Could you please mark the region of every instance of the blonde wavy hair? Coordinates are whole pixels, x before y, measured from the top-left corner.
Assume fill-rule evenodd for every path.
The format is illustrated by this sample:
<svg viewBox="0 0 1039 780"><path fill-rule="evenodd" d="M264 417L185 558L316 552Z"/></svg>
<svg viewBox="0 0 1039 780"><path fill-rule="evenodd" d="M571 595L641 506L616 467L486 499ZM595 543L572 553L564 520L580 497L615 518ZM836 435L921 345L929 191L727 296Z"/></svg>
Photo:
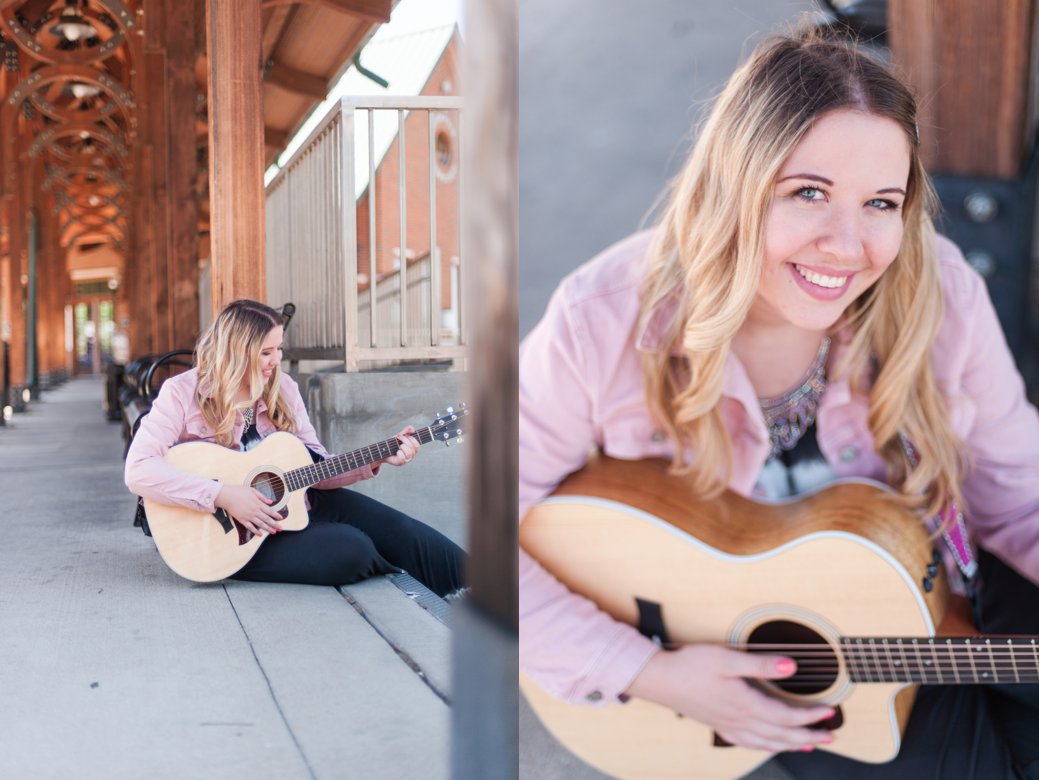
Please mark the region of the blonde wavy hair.
<svg viewBox="0 0 1039 780"><path fill-rule="evenodd" d="M898 486L908 504L937 513L954 500L964 506L958 480L965 464L932 371L930 354L943 312L933 220L938 200L920 159L915 100L909 89L886 67L852 43L807 29L763 42L731 78L715 104L684 167L673 182L648 258L648 272L641 299L641 325L678 295L678 311L658 350L643 358L646 397L651 411L676 445L672 471L691 474L697 489L709 497L722 491L732 471L732 445L720 411L724 367L733 337L746 319L759 283L765 223L780 168L797 144L820 117L837 109L851 109L894 120L905 131L911 150L911 165L903 209L904 237L895 261L871 289L852 303L838 327L847 326L854 332L848 356L835 371L846 372L854 391L869 395L868 422L877 450L887 465L891 484ZM898 434L911 440L920 462L911 469Z"/></svg>
<svg viewBox="0 0 1039 780"><path fill-rule="evenodd" d="M214 432L214 440L225 447L235 444L233 431L237 410L244 405L236 399L242 385L249 387L249 406L263 397L271 421L279 430L294 431L296 423L279 393L281 373L280 364L265 383L259 364L259 353L264 341L273 328L284 324L281 315L269 306L252 300L236 300L225 307L199 339L196 349L198 376L196 399L203 417Z"/></svg>

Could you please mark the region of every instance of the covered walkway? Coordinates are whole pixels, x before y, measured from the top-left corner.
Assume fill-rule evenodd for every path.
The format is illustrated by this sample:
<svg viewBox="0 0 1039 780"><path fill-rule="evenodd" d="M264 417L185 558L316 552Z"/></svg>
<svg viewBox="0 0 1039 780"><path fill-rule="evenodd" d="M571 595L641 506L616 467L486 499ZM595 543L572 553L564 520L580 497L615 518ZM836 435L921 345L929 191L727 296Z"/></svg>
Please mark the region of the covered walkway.
<svg viewBox="0 0 1039 780"><path fill-rule="evenodd" d="M384 578L341 589L231 582L202 586L179 579L161 561L150 539L131 526L135 501L122 484L122 442L119 425L103 420L101 379L77 379L48 394L0 431L0 485L5 502L0 564L0 778L284 778L447 777L449 773L450 636L448 606L421 587Z"/></svg>

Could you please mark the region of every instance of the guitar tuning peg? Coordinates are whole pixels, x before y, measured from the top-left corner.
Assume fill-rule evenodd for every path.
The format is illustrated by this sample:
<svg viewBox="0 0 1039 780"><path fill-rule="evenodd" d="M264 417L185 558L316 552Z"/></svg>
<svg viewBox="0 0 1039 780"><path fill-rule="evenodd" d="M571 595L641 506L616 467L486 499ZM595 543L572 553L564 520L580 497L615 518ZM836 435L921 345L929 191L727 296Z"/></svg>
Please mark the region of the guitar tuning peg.
<svg viewBox="0 0 1039 780"><path fill-rule="evenodd" d="M455 413L454 412L454 408L450 406L446 408L446 412L449 414Z"/></svg>
<svg viewBox="0 0 1039 780"><path fill-rule="evenodd" d="M442 412L437 411L434 416L435 418L439 418L442 416L441 413Z"/></svg>

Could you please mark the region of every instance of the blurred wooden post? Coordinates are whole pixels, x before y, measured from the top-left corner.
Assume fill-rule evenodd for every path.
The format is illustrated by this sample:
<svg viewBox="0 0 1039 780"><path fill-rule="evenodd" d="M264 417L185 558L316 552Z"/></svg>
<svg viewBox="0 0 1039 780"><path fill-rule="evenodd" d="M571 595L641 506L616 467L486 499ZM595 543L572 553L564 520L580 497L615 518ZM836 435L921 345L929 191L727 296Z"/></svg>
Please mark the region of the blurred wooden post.
<svg viewBox="0 0 1039 780"><path fill-rule="evenodd" d="M463 76L464 116L461 160L463 181L463 251L469 259L465 292L472 359L469 387L474 422L469 427L469 569L466 576L473 592L454 620L452 760L452 777L458 780L508 779L518 774L517 723L518 719L517 664L517 412L518 140L517 36L518 12L515 0L468 0L465 9L466 28Z"/></svg>
<svg viewBox="0 0 1039 780"><path fill-rule="evenodd" d="M1021 174L1030 152L1036 129L1036 11L1036 0L1002 0L990 4L968 0L888 0L889 34L893 62L909 79L919 95L921 108L920 129L928 168L940 173L1012 179Z"/></svg>
<svg viewBox="0 0 1039 780"><path fill-rule="evenodd" d="M236 297L263 300L266 294L265 267L265 205L263 179L264 129L261 62L262 50L262 21L260 0L233 2L206 0L208 63L212 285L214 314Z"/></svg>
<svg viewBox="0 0 1039 780"><path fill-rule="evenodd" d="M193 347L199 332L199 313L198 228L199 200L196 188L197 159L195 122L197 93L194 70L196 54L196 4L192 2L168 2L165 7L164 44L168 75L165 87L168 117L166 166L167 170L167 230L165 238L168 256L170 317L171 339L168 349Z"/></svg>
<svg viewBox="0 0 1039 780"><path fill-rule="evenodd" d="M1036 0L1002 0L992 3L964 0L888 0L889 36L894 65L909 78L919 97L920 129L925 163L931 172L943 206L938 228L961 247L969 263L984 277L1008 341L1034 398L1039 401L1039 288L1031 261L1034 246L1036 195L1039 161L1036 146L1039 39Z"/></svg>
<svg viewBox="0 0 1039 780"><path fill-rule="evenodd" d="M10 260L10 332L7 334L9 345L10 386L17 389L26 383L26 357L25 287L22 282L26 267L27 219L24 203L25 184L23 179L17 179L13 188L9 194L8 227L8 256ZM17 165L25 165L24 156L19 158L18 151L11 152ZM8 402L14 399L4 399ZM11 127L15 126L12 120Z"/></svg>

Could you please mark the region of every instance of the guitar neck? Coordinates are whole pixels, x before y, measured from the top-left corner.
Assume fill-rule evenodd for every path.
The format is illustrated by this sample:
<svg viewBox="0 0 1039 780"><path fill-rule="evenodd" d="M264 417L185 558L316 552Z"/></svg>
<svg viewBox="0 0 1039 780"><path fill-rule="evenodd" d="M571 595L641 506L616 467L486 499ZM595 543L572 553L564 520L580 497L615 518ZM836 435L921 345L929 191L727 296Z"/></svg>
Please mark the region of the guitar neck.
<svg viewBox="0 0 1039 780"><path fill-rule="evenodd" d="M992 637L879 638L843 638L840 647L852 682L908 682L926 684L974 684L1039 682L1039 645L1036 637Z"/></svg>
<svg viewBox="0 0 1039 780"><path fill-rule="evenodd" d="M294 491L306 488L318 483L394 455L400 449L400 442L395 438L390 438L343 454L337 455L310 465L286 472L285 479L290 491ZM416 430L413 435L422 445L434 440L433 426L427 426Z"/></svg>

